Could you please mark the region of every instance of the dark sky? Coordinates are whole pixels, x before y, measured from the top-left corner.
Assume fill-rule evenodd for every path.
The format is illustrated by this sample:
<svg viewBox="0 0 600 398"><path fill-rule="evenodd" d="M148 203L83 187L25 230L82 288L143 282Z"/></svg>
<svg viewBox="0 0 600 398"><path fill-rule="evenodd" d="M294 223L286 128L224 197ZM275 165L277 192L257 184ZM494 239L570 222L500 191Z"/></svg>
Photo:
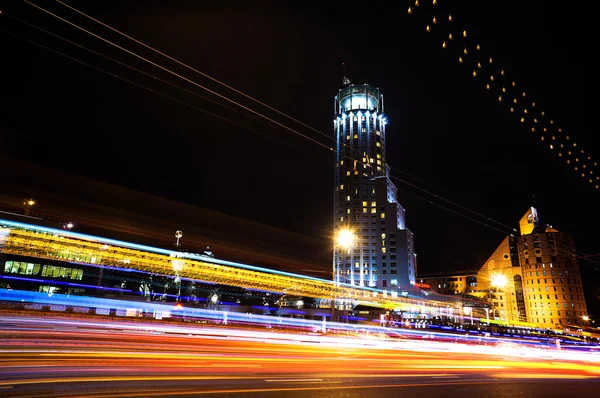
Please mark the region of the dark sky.
<svg viewBox="0 0 600 398"><path fill-rule="evenodd" d="M351 81L378 84L383 91L388 119L388 159L391 165L417 178L394 173L455 203L514 227L534 199L544 223L574 234L579 250L597 254L598 192L570 168L513 115L471 75L473 68L458 64L456 49L441 49L442 33L425 33L425 24L432 12L423 8L408 16L406 1L283 2L279 1L252 3L155 1L137 2L68 0L70 4L111 25L331 136L333 97L342 80L342 62ZM332 221L333 154L286 131L223 108L71 46L2 15L0 28L20 35L273 137L301 149L289 147L36 47L0 31L2 82L1 153L37 164L94 178L308 235L329 237ZM514 78L587 152L600 158L594 139L598 82L596 65L591 61L598 43L591 14L562 3L535 1L440 1L438 16L451 9L456 27L468 29L468 38L481 43L487 57L492 55ZM432 205L414 196L432 197L396 180L400 201L407 210L407 224L414 233L421 273L479 268L502 240L503 234ZM22 2L8 1L1 7L9 14L216 100L199 89L115 49ZM55 2L38 0L34 3L121 44L202 84L250 106L251 102L91 22ZM330 146L331 140L262 107L261 111ZM598 279L598 272L582 266L589 277ZM434 198L435 202L466 212Z"/></svg>

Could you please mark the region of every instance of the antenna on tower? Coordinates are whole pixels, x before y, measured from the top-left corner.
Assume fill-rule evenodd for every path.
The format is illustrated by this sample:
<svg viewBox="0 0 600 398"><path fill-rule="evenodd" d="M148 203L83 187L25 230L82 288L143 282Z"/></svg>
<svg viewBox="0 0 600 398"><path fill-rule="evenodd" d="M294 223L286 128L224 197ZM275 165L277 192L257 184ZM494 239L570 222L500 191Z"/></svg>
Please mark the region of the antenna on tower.
<svg viewBox="0 0 600 398"><path fill-rule="evenodd" d="M343 75L343 85L346 85L351 83L349 79L346 76L346 68L345 63L342 63Z"/></svg>

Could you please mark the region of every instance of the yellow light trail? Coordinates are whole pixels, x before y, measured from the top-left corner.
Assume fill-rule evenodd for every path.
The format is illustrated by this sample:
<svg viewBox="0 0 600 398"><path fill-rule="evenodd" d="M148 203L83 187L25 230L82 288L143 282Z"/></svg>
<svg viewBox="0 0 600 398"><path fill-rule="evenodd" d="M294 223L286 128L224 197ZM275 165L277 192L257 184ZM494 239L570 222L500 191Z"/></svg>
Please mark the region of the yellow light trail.
<svg viewBox="0 0 600 398"><path fill-rule="evenodd" d="M329 281L278 274L269 272L224 265L206 260L176 257L164 254L118 246L104 244L102 238L92 239L74 238L76 234L54 230L53 234L44 228L11 226L0 230L0 238L4 235L0 244L0 253L21 255L51 260L71 261L89 265L125 268L166 275L173 275L175 265L178 269L181 277L207 282L243 288L267 291L284 292L289 295L326 299L345 299L389 309L409 310L413 307L426 308L436 307L457 309L460 304L392 296L391 292L336 285Z"/></svg>

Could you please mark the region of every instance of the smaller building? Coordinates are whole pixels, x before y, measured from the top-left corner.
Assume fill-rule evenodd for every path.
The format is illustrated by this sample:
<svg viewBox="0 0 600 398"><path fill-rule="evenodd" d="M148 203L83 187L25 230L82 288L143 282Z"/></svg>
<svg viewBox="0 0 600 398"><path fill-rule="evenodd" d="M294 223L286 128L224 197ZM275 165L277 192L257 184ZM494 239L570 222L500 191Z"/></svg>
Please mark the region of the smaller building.
<svg viewBox="0 0 600 398"><path fill-rule="evenodd" d="M512 325L534 325L539 328L550 329L561 329L574 325L585 325L588 315L572 236L547 225L540 225L537 210L531 206L519 222L520 236L507 235L489 258L477 272L419 276L417 286L435 291L441 294L471 296L487 300L491 306L490 318L497 322Z"/></svg>
<svg viewBox="0 0 600 398"><path fill-rule="evenodd" d="M424 290L432 290L440 294L449 295L472 295L479 298L481 295L478 287L477 276L477 271L472 271L470 272L457 272L449 274L439 274L423 275L417 278L417 287L418 287Z"/></svg>

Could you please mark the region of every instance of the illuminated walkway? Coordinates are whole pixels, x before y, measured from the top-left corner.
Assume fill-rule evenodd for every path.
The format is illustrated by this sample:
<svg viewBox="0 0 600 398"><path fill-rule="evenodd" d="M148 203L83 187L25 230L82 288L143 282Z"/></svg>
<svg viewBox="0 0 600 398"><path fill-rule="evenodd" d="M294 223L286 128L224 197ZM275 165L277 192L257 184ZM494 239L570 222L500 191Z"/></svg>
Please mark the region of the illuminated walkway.
<svg viewBox="0 0 600 398"><path fill-rule="evenodd" d="M422 310L429 308L436 313L443 311L454 311L460 308L460 301L453 301L450 297L448 302L398 296L397 292L346 285L335 285L330 281L306 276L220 260L200 255L169 250L28 224L0 219L0 252L9 254L92 265L133 269L165 275L172 275L176 272L182 277L200 281L257 290L276 292L289 295L329 300L351 300L356 303L372 305L388 309L409 310L418 307Z"/></svg>

